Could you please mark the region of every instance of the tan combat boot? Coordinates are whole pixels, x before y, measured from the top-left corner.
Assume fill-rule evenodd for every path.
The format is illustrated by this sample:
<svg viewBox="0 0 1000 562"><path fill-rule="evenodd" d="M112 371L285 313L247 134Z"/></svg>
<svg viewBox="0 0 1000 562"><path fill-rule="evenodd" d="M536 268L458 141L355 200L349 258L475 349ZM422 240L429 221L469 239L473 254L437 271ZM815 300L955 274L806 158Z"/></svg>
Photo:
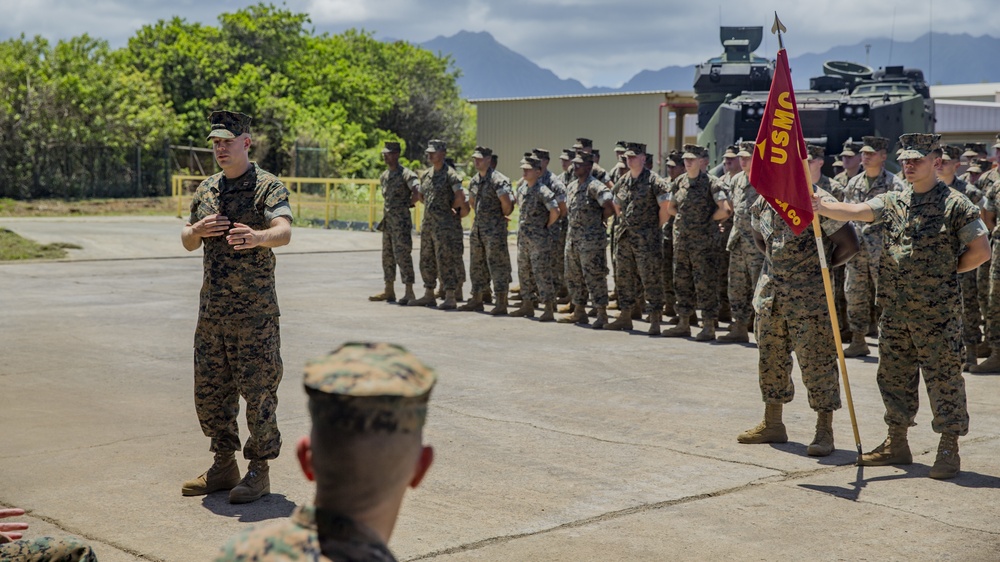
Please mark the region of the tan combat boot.
<svg viewBox="0 0 1000 562"><path fill-rule="evenodd" d="M649 315L649 320L650 326L647 333L651 336L661 336L661 310L657 309L651 311Z"/></svg>
<svg viewBox="0 0 1000 562"><path fill-rule="evenodd" d="M493 296L491 291L488 287L486 290L482 292L482 299L485 304L493 304Z"/></svg>
<svg viewBox="0 0 1000 562"><path fill-rule="evenodd" d="M396 298L394 290L394 282L386 282L385 287L383 292L369 297L369 301L378 302L387 302L391 303L396 302Z"/></svg>
<svg viewBox="0 0 1000 562"><path fill-rule="evenodd" d="M661 332L664 337L690 337L690 316L678 318L678 325Z"/></svg>
<svg viewBox="0 0 1000 562"><path fill-rule="evenodd" d="M974 344L966 347L966 359L964 363L962 368L963 372L971 372L970 369L978 364L978 360L976 350Z"/></svg>
<svg viewBox="0 0 1000 562"><path fill-rule="evenodd" d="M949 479L957 476L960 470L960 459L958 441L958 435L949 433L942 433L935 462L930 471L929 476L935 479Z"/></svg>
<svg viewBox="0 0 1000 562"><path fill-rule="evenodd" d="M615 331L627 331L633 329L633 324L630 312L629 310L621 310L618 318L611 322L604 325L601 329Z"/></svg>
<svg viewBox="0 0 1000 562"><path fill-rule="evenodd" d="M223 453L216 453L213 465L200 476L182 484L182 496L188 496L204 495L221 490L230 490L240 482L240 474L233 451Z"/></svg>
<svg viewBox="0 0 1000 562"><path fill-rule="evenodd" d="M696 335L694 339L700 342L711 341L716 339L716 321L713 319L704 319L704 317L702 322L703 326L702 330Z"/></svg>
<svg viewBox="0 0 1000 562"><path fill-rule="evenodd" d="M664 304L663 311L663 315L669 317L675 315L675 306L673 302L668 302Z"/></svg>
<svg viewBox="0 0 1000 562"><path fill-rule="evenodd" d="M497 316L506 315L508 312L508 298L506 293L497 293L496 298L496 303L489 313L489 314L493 316Z"/></svg>
<svg viewBox="0 0 1000 562"><path fill-rule="evenodd" d="M787 437L786 429L782 421L783 404L765 404L765 412L763 421L753 428L738 435L737 439L739 443L748 444L779 443L787 443Z"/></svg>
<svg viewBox="0 0 1000 562"><path fill-rule="evenodd" d="M907 439L907 426L889 426L888 435L884 442L870 452L863 454L858 462L858 466L877 466L900 465L908 465L912 463L912 458Z"/></svg>
<svg viewBox="0 0 1000 562"><path fill-rule="evenodd" d="M484 300L482 297L482 293L473 293L468 301L457 309L460 311L484 311Z"/></svg>
<svg viewBox="0 0 1000 562"><path fill-rule="evenodd" d="M1000 373L1000 348L993 348L992 352L984 362L978 365L970 366L969 372L974 373Z"/></svg>
<svg viewBox="0 0 1000 562"><path fill-rule="evenodd" d="M413 285L414 284L410 283L405 285L405 292L403 297L398 300L398 304L403 305L407 305L411 300L415 300L415 297L413 289Z"/></svg>
<svg viewBox="0 0 1000 562"><path fill-rule="evenodd" d="M436 295L435 293L436 298L445 298L445 290L443 284L443 282L439 281L437 288Z"/></svg>
<svg viewBox="0 0 1000 562"><path fill-rule="evenodd" d="M589 324L589 318L587 314L586 307L583 305L574 305L573 315L563 317L557 320L560 323L573 323L586 325Z"/></svg>
<svg viewBox="0 0 1000 562"><path fill-rule="evenodd" d="M608 323L608 318L607 316L606 307L596 307L596 311L595 320L592 326L595 329L603 329Z"/></svg>
<svg viewBox="0 0 1000 562"><path fill-rule="evenodd" d="M638 302L632 307L631 318L633 320L641 320L643 312L643 303Z"/></svg>
<svg viewBox="0 0 1000 562"><path fill-rule="evenodd" d="M979 344L977 348L977 358L987 358L993 353L992 348L989 343L984 341Z"/></svg>
<svg viewBox="0 0 1000 562"><path fill-rule="evenodd" d="M573 303L569 303L558 306L557 312L562 313L569 313L574 311L576 305L572 304Z"/></svg>
<svg viewBox="0 0 1000 562"><path fill-rule="evenodd" d="M445 295L445 299L439 306L438 304L438 309L443 310L453 310L457 309L457 302L456 294L454 290L448 290Z"/></svg>
<svg viewBox="0 0 1000 562"><path fill-rule="evenodd" d="M412 299L407 302L407 306L426 306L433 307L437 304L433 288L425 289L425 293L423 297L416 299Z"/></svg>
<svg viewBox="0 0 1000 562"><path fill-rule="evenodd" d="M861 332L853 332L850 345L844 350L844 356L848 358L867 356L870 354L869 347L865 339L865 333Z"/></svg>
<svg viewBox="0 0 1000 562"><path fill-rule="evenodd" d="M512 312L508 313L510 317L518 317L533 318L536 304L534 300L528 299L524 299L521 303L520 307Z"/></svg>
<svg viewBox="0 0 1000 562"><path fill-rule="evenodd" d="M230 503L235 504L241 504L253 502L265 495L270 494L269 473L269 468L266 460L257 460L250 462L247 473L239 483L239 484L230 491L229 498Z"/></svg>
<svg viewBox="0 0 1000 562"><path fill-rule="evenodd" d="M816 433L813 441L807 446L807 453L809 456L822 457L830 455L834 450L834 440L832 428L832 411L818 411L817 416Z"/></svg>
<svg viewBox="0 0 1000 562"><path fill-rule="evenodd" d="M729 343L744 343L749 342L749 336L746 322L736 321L730 325L728 334L718 337L718 341Z"/></svg>
<svg viewBox="0 0 1000 562"><path fill-rule="evenodd" d="M556 305L554 299L545 303L543 313L539 318L539 322L551 322L555 320L554 314Z"/></svg>
<svg viewBox="0 0 1000 562"><path fill-rule="evenodd" d="M462 286L463 285L459 285L455 292L455 297L456 301L461 302L465 300L463 295Z"/></svg>

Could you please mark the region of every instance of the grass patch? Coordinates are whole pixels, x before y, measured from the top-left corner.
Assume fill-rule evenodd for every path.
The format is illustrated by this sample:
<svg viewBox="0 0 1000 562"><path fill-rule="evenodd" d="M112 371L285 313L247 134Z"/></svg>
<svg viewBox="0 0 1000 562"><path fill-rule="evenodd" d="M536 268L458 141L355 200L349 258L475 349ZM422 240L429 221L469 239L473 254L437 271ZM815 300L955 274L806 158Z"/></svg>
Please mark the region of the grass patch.
<svg viewBox="0 0 1000 562"><path fill-rule="evenodd" d="M33 259L58 259L65 258L67 254L66 249L82 249L78 245L66 243L40 244L31 240L24 238L9 230L0 228L0 261L26 260Z"/></svg>
<svg viewBox="0 0 1000 562"><path fill-rule="evenodd" d="M176 216L176 200L171 197L148 197L146 198L67 200L57 199L39 199L28 201L0 198L0 217L55 217L80 216Z"/></svg>

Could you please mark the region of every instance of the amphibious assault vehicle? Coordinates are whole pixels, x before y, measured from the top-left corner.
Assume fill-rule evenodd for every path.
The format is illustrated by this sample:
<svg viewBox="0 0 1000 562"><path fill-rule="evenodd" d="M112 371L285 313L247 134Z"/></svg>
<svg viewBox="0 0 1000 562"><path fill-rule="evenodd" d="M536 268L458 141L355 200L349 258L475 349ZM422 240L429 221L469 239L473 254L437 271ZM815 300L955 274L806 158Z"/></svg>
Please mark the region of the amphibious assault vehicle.
<svg viewBox="0 0 1000 562"><path fill-rule="evenodd" d="M935 124L935 106L921 70L894 66L873 70L865 65L843 61L828 61L823 66L824 76L810 78L810 90L796 90L795 95L804 136L808 142L826 147L828 167L848 137L858 141L866 134L890 138L888 166L893 167L896 141L902 133L933 132ZM753 53L760 45L763 35L763 27L721 27L720 38L725 53L697 66L694 86L698 107L699 144L707 146L713 164L720 162L726 147L740 139L756 140L774 70L774 63Z"/></svg>

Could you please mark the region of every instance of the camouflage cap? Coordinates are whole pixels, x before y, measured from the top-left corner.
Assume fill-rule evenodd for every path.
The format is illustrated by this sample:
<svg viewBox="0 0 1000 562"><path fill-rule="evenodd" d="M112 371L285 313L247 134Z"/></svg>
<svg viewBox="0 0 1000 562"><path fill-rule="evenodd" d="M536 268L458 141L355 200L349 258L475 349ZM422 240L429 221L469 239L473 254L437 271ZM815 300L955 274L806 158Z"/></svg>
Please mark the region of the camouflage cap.
<svg viewBox="0 0 1000 562"><path fill-rule="evenodd" d="M983 172L984 168L983 162L978 159L970 160L967 168L967 172L979 174Z"/></svg>
<svg viewBox="0 0 1000 562"><path fill-rule="evenodd" d="M382 154L393 153L401 153L401 146L399 142L388 141L384 143L384 147L381 152Z"/></svg>
<svg viewBox="0 0 1000 562"><path fill-rule="evenodd" d="M443 140L434 139L429 141L425 152L429 153L433 153L442 151L446 151L446 144Z"/></svg>
<svg viewBox="0 0 1000 562"><path fill-rule="evenodd" d="M664 164L669 167L674 167L683 165L681 156L681 152L677 150L672 150L669 154Z"/></svg>
<svg viewBox="0 0 1000 562"><path fill-rule="evenodd" d="M625 152L626 149L625 144L626 146L626 141L621 140L617 140L615 145L614 150L617 153L621 153Z"/></svg>
<svg viewBox="0 0 1000 562"><path fill-rule="evenodd" d="M589 148L593 148L593 141L588 138L581 137L576 139L576 143L573 146L573 148L578 149Z"/></svg>
<svg viewBox="0 0 1000 562"><path fill-rule="evenodd" d="M860 143L853 141L853 138L848 138L843 144L843 149L839 156L855 156L861 149L863 145Z"/></svg>
<svg viewBox="0 0 1000 562"><path fill-rule="evenodd" d="M592 151L593 155L598 158L600 157L600 150L596 148L595 147Z"/></svg>
<svg viewBox="0 0 1000 562"><path fill-rule="evenodd" d="M542 160L550 160L550 153L547 149L537 148L532 149L532 154L538 158Z"/></svg>
<svg viewBox="0 0 1000 562"><path fill-rule="evenodd" d="M681 159L707 158L708 156L707 148L694 144L685 144L683 147L684 152Z"/></svg>
<svg viewBox="0 0 1000 562"><path fill-rule="evenodd" d="M593 154L584 152L577 152L572 162L578 164L593 164Z"/></svg>
<svg viewBox="0 0 1000 562"><path fill-rule="evenodd" d="M986 143L966 143L964 146L966 150L962 155L962 157L969 158L973 158L977 157L982 154L986 154Z"/></svg>
<svg viewBox="0 0 1000 562"><path fill-rule="evenodd" d="M864 136L863 141L864 145L861 147L860 152L877 152L881 150L887 150L889 145L889 140L888 138L872 136Z"/></svg>
<svg viewBox="0 0 1000 562"><path fill-rule="evenodd" d="M625 143L626 152L624 153L626 157L632 157L636 156L640 154L645 154L646 150L646 145L642 143L630 142Z"/></svg>
<svg viewBox="0 0 1000 562"><path fill-rule="evenodd" d="M939 150L939 145L940 135L928 133L912 133L899 136L899 142L903 150L899 155L898 160L920 159L935 151Z"/></svg>
<svg viewBox="0 0 1000 562"><path fill-rule="evenodd" d="M739 150L737 153L737 157L752 157L755 147L755 141L744 141L739 143Z"/></svg>
<svg viewBox="0 0 1000 562"><path fill-rule="evenodd" d="M566 160L573 160L576 154L576 150L571 148L563 148L559 159Z"/></svg>
<svg viewBox="0 0 1000 562"><path fill-rule="evenodd" d="M230 139L235 138L245 133L250 133L250 124L253 118L242 113L224 110L219 110L211 113L210 118L211 130L208 135L207 140L214 138L226 138Z"/></svg>
<svg viewBox="0 0 1000 562"><path fill-rule="evenodd" d="M477 158L488 158L492 157L493 153L492 149L486 147L480 146L476 146L470 157Z"/></svg>
<svg viewBox="0 0 1000 562"><path fill-rule="evenodd" d="M736 158L738 155L739 149L737 145L733 144L726 147L726 151L723 155L724 158Z"/></svg>
<svg viewBox="0 0 1000 562"><path fill-rule="evenodd" d="M825 159L825 147L817 145L812 144L808 144L807 149L809 156L809 160L818 159Z"/></svg>
<svg viewBox="0 0 1000 562"><path fill-rule="evenodd" d="M838 158L839 159L835 159L831 165L834 169L839 168L843 169L844 165L842 161Z"/></svg>
<svg viewBox="0 0 1000 562"><path fill-rule="evenodd" d="M941 145L942 155L942 159L946 161L953 161L957 162L961 159L962 148L954 145Z"/></svg>
<svg viewBox="0 0 1000 562"><path fill-rule="evenodd" d="M418 432L425 423L429 397L436 380L436 373L400 346L384 343L347 343L329 354L309 361L304 371L304 385L309 398L309 409L314 422L321 420L325 426L334 426L348 431L361 432L381 431L388 432Z"/></svg>
<svg viewBox="0 0 1000 562"><path fill-rule="evenodd" d="M542 163L540 159L533 155L529 154L523 159L520 167L525 170L532 169L536 169L540 170L542 167Z"/></svg>
<svg viewBox="0 0 1000 562"><path fill-rule="evenodd" d="M997 141L993 146L993 148L1000 149L1000 134L999 132L996 136L996 141Z"/></svg>

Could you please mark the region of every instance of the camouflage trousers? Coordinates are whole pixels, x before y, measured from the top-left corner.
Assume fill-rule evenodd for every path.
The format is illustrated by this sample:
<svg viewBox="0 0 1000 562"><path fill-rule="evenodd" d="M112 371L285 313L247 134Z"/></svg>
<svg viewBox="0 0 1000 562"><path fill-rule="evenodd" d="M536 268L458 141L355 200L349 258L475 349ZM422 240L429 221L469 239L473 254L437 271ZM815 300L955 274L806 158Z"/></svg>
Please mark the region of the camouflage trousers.
<svg viewBox="0 0 1000 562"><path fill-rule="evenodd" d="M544 232L530 234L523 231L519 232L517 243L517 255L518 273L521 289L521 295L523 299L546 303L555 301L556 297L555 253L558 240L558 233L554 230L548 230Z"/></svg>
<svg viewBox="0 0 1000 562"><path fill-rule="evenodd" d="M673 275L673 243L671 233L667 231L664 233L662 241L662 250L661 271L663 282L664 302L673 304L676 299L674 290ZM667 223L664 227L666 229L672 229L671 223Z"/></svg>
<svg viewBox="0 0 1000 562"><path fill-rule="evenodd" d="M962 373L963 358L961 336L961 322L958 311L946 311L944 317L928 321L915 320L912 314L894 314L886 309L880 319L879 356L877 381L886 410L884 418L886 424L908 427L913 425L919 402L919 381L922 374L933 411L932 429L938 433L967 434L969 425L964 379Z"/></svg>
<svg viewBox="0 0 1000 562"><path fill-rule="evenodd" d="M66 536L62 537L43 537L32 539L24 539L0 545L0 560L23 562L96 562L97 558L92 548L83 541L74 537Z"/></svg>
<svg viewBox="0 0 1000 562"><path fill-rule="evenodd" d="M802 380L807 390L809 406L815 411L833 411L841 407L838 367L838 358L829 315L825 307L800 308L791 298L784 301L775 300L770 306L758 311L755 321L755 333L759 352L759 380L763 401L769 404L783 404L792 401L794 394L794 386L791 376L793 364L791 353L794 351L802 373Z"/></svg>
<svg viewBox="0 0 1000 562"><path fill-rule="evenodd" d="M982 327L986 331L989 319L991 286L992 264L997 258L996 254L998 250L991 240L992 251L992 255L990 260L981 265L976 269L977 277L977 295ZM998 334L998 343L1000 343L1000 334ZM986 341L989 341L988 336Z"/></svg>
<svg viewBox="0 0 1000 562"><path fill-rule="evenodd" d="M495 294L503 294L507 292L512 279L512 274L506 229L485 228L475 224L471 231L469 240L470 250L470 257L469 274L471 279L473 295L480 295L489 289L491 280L493 284L493 290Z"/></svg>
<svg viewBox="0 0 1000 562"><path fill-rule="evenodd" d="M555 273L556 275L556 290L561 293L568 288L568 283L565 277L565 249L567 245L568 221L566 218L561 218L552 226L558 229L558 239L555 253L556 257Z"/></svg>
<svg viewBox="0 0 1000 562"><path fill-rule="evenodd" d="M589 294L595 306L607 307L609 303L609 296L607 282L608 273L606 241L580 241L569 238L565 247L564 257L565 269L565 278L573 304L583 306L587 304Z"/></svg>
<svg viewBox="0 0 1000 562"><path fill-rule="evenodd" d="M382 223L382 261L385 283L394 283L396 276L396 269L398 265L401 281L405 284L414 284L415 278L412 257L412 221L409 211L390 210L385 213Z"/></svg>
<svg viewBox="0 0 1000 562"><path fill-rule="evenodd" d="M962 318L963 322L962 341L967 346L975 346L981 341L980 321L981 317L978 299L977 271L973 270L958 275L962 293Z"/></svg>
<svg viewBox="0 0 1000 562"><path fill-rule="evenodd" d="M848 326L853 333L867 333L871 326L871 317L877 290L879 263L881 252L881 247L875 247L862 237L861 244L861 250L846 264L845 291L847 304Z"/></svg>
<svg viewBox="0 0 1000 562"><path fill-rule="evenodd" d="M247 404L246 419L250 434L243 449L244 457L249 460L266 460L278 457L282 443L276 419L277 391L283 372L280 350L279 317L264 317L255 319L235 320L199 318L194 338L194 390L196 411L204 434L211 439L211 452L231 452L241 449L237 419L240 407L239 398L243 397Z"/></svg>
<svg viewBox="0 0 1000 562"><path fill-rule="evenodd" d="M715 250L717 258L716 265L717 269L716 273L717 283L719 294L720 310L731 310L731 304L729 296L729 282L728 277L730 258L730 254L727 248L727 244L733 224L732 220L728 220L727 222L723 223L725 228L718 240L718 244Z"/></svg>
<svg viewBox="0 0 1000 562"><path fill-rule="evenodd" d="M847 307L845 289L845 285L846 269L844 265L840 265L831 269L831 278L835 304L838 319L839 329L844 330L847 326Z"/></svg>
<svg viewBox="0 0 1000 562"><path fill-rule="evenodd" d="M425 288L433 290L436 286L439 275L442 281L443 288L447 291L456 290L465 277L463 257L464 249L464 241L460 223L439 225L425 221L421 233L421 240L419 258L420 273Z"/></svg>
<svg viewBox="0 0 1000 562"><path fill-rule="evenodd" d="M728 296L734 321L748 323L753 310L752 303L755 288L765 258L756 247L751 247L751 243L740 239L729 253L728 282Z"/></svg>
<svg viewBox="0 0 1000 562"><path fill-rule="evenodd" d="M988 293L987 307L984 316L986 323L986 341L993 348L1000 348L1000 236L991 241L992 251L992 258L989 264Z"/></svg>
<svg viewBox="0 0 1000 562"><path fill-rule="evenodd" d="M720 306L718 286L718 259L714 246L708 245L698 248L689 244L679 245L675 242L674 248L673 281L677 301L675 308L677 315L682 318L691 315L696 308L703 310L703 319L717 320Z"/></svg>
<svg viewBox="0 0 1000 562"><path fill-rule="evenodd" d="M662 238L660 228L655 228L640 231L625 230L619 234L615 250L618 276L617 286L619 309L626 312L638 302L648 301L652 310L662 309L664 304L662 272Z"/></svg>

